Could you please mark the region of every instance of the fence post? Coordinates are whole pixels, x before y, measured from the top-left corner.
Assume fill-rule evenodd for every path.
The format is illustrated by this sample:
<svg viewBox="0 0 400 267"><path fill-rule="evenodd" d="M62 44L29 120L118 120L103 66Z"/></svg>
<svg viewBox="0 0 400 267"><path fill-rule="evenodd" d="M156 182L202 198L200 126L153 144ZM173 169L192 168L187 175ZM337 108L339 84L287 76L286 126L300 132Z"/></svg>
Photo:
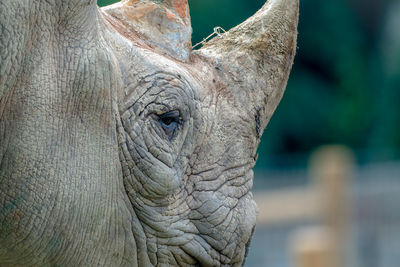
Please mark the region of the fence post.
<svg viewBox="0 0 400 267"><path fill-rule="evenodd" d="M322 227L311 227L299 230L295 233L291 243L291 250L292 248L294 267L338 267L336 259L335 246L333 237L332 233L329 228L320 226Z"/></svg>
<svg viewBox="0 0 400 267"><path fill-rule="evenodd" d="M294 238L293 250L297 267L346 267L346 261L350 207L349 190L349 184L350 180L353 175L354 163L353 155L347 148L340 146L327 146L321 148L314 153L310 162L310 174L313 180L320 208L319 215L319 220L323 226L315 229L301 232Z"/></svg>

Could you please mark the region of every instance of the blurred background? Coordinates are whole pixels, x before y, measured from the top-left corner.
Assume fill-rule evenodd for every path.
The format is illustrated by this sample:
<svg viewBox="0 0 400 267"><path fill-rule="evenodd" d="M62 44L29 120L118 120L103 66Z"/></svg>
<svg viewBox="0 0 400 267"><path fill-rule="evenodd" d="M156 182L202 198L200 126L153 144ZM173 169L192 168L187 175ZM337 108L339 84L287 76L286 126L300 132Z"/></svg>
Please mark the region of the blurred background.
<svg viewBox="0 0 400 267"><path fill-rule="evenodd" d="M259 156L255 171L254 194L260 208L259 222L245 266L300 267L393 267L400 267L400 0L301 0L298 45L297 54L285 96L265 132L259 150ZM193 44L200 42L218 26L228 30L250 16L264 4L265 0L189 0L191 10L193 33ZM110 4L117 1L98 0L99 5ZM326 146L334 144L341 146Z"/></svg>

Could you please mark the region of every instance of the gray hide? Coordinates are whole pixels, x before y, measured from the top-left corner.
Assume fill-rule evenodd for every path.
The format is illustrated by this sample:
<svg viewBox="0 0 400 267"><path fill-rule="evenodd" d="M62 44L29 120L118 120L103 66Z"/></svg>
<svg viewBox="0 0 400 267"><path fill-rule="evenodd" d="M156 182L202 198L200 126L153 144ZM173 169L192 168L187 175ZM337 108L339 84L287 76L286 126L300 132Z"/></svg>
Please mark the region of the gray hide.
<svg viewBox="0 0 400 267"><path fill-rule="evenodd" d="M256 151L261 135L283 94L295 53L298 15L298 0L271 0L251 18L229 32L210 41L200 50L192 51L190 40L191 31L189 11L186 0L127 0L100 10L95 0L0 0L0 266L242 266L256 221L257 210L251 192Z"/></svg>

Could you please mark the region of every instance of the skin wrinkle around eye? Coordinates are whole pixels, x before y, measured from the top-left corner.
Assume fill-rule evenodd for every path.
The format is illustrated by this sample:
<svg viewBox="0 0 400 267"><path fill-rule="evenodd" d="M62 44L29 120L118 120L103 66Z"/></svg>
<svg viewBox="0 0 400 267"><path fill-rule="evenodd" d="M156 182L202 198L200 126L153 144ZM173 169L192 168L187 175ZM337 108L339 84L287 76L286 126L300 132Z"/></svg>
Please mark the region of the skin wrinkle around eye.
<svg viewBox="0 0 400 267"><path fill-rule="evenodd" d="M165 165L160 161L156 158L151 155L150 158L144 159L144 157L140 157L140 160L135 162L135 164L138 169L135 168L135 171L139 170L146 175L146 180L141 182L144 186L149 185L150 180L154 185L158 185L156 187L148 188L153 192L161 197L163 197L165 193L170 193L169 190L168 185L173 188L177 186L170 183L172 182L177 183L176 179L173 179L177 176L174 170L170 170L167 165ZM133 146L131 149L131 154L136 154L132 151L134 151L140 155L147 155L146 150L140 147ZM163 165L162 170L158 169L159 170L154 170L154 166L155 160L156 160ZM159 177L153 177L149 176L153 173L157 173ZM161 183L160 178L163 177L161 181L167 182L167 184ZM168 190L168 192L164 192L164 190Z"/></svg>
<svg viewBox="0 0 400 267"><path fill-rule="evenodd" d="M178 166L175 166L177 160L181 155L181 153L175 154L175 156L171 158L172 151L182 151L182 146L184 145L185 139L187 139L188 134L188 130L192 127L192 118L179 130L183 132L178 136L184 141L180 142L176 142L169 144L172 146L162 146L161 144L166 141L161 137L164 133L159 133L162 131L158 125L155 125L149 129L153 134L146 135L146 134L143 135L145 139L147 145L150 152L155 151L157 154L157 158L162 161L171 168L180 169ZM162 153L157 153L157 150L162 150ZM163 157L168 157L170 160L164 159L163 161ZM177 143L182 145L180 146L176 146ZM153 124L157 124L154 121ZM157 146L158 143L161 146Z"/></svg>
<svg viewBox="0 0 400 267"><path fill-rule="evenodd" d="M146 136L147 135L144 136L146 144L147 144L149 152L153 154L156 158L163 162L166 165L171 168L173 167L174 160L170 154L171 154L171 148L170 150L168 146L162 146L158 145L162 140L159 134L163 134L161 133L156 133L161 131L159 128L158 131L155 130L156 126L150 129L150 134Z"/></svg>
<svg viewBox="0 0 400 267"><path fill-rule="evenodd" d="M136 92L129 93L130 99L125 99L129 104L130 109L122 113L122 121L126 134L130 137L127 141L129 156L133 161L132 169L124 179L136 179L134 175L136 169L146 176L140 178L142 187L150 187L146 183L146 178L153 183L158 184L157 196L163 196L162 189L166 190L165 197L174 190L178 189L182 178L186 169L182 163L187 162L188 164L188 159L183 160L179 160L178 166L175 166L177 161L181 156L182 147L188 137L188 128L193 127L192 119L189 119L193 111L190 102L194 99L188 97L188 91L191 96L193 91L188 85L186 88L176 86L179 85L184 86L187 82L182 83L182 77L180 74L179 79L169 74L164 74L158 73L155 75L148 75L146 83L140 86L145 89L145 94L140 94L140 87L134 88ZM151 113L160 114L175 109L180 110L183 115L182 119L183 121L182 126L178 127L176 136L170 143L168 138L162 138L160 126L156 127L154 119L149 116ZM151 81L150 77L157 78L161 76L162 80ZM133 99L137 91L140 95L140 99ZM153 190L148 188L148 194L155 190L152 185ZM187 158L186 154L191 154L185 152L182 158ZM154 87L149 88L146 84L150 84ZM154 171L156 167L154 166L158 166L158 171ZM165 88L160 88L161 84ZM168 156L164 156L166 151ZM173 80L173 84L169 83ZM169 183L168 176L171 181Z"/></svg>
<svg viewBox="0 0 400 267"><path fill-rule="evenodd" d="M136 149L140 148L138 147L138 143L136 141L136 146L132 146L132 142L127 141L126 145L127 145L126 149L123 150L125 155L125 159L128 163L132 162L131 166L128 166L129 171L128 175L133 175L132 171L135 171L135 175L136 175L138 179L125 179L125 181L129 183L133 183L132 186L139 185L140 185L139 188L135 188L141 192L145 193L145 195L151 195L155 193L153 192L152 194L150 190L152 186L147 183L152 182L150 181L155 182L147 176L145 172L141 172L143 170L133 167L138 165L139 164L144 164L147 160L149 165L152 165L152 162L145 158L139 157L134 158L131 153L136 152L141 152ZM125 136L129 137L129 133ZM125 147L125 144L123 144L123 147ZM147 153L143 153L144 156ZM139 161L141 163L138 163L138 159ZM148 185L147 187L144 185ZM144 146L143 143L142 146ZM144 150L144 148L141 149Z"/></svg>
<svg viewBox="0 0 400 267"><path fill-rule="evenodd" d="M157 183L157 180L152 179L146 174L154 163L150 159L146 158L147 155L145 147L147 147L143 143L139 146L140 143L132 141L135 139L139 141L138 135L130 137L132 142L127 141L127 146L128 150L124 158L132 160L133 165L130 167L136 174L137 178L143 177L139 181L143 188L150 189L144 185L148 184L151 180L153 183ZM133 182L137 179L127 178L126 180ZM132 157L132 153L138 153L136 157ZM134 166L139 166L145 164L141 169ZM126 136L129 137L129 132ZM151 196L151 192L146 192L149 193ZM140 156L144 154L144 157ZM168 168L164 168L165 170ZM133 134L133 132L130 133ZM147 161L147 167L146 165ZM132 172L131 173L132 176Z"/></svg>
<svg viewBox="0 0 400 267"><path fill-rule="evenodd" d="M150 224L145 230L147 237L157 236L155 243L164 245L168 255L184 255L207 266L219 266L223 264L233 264L240 261L241 257L235 253L248 242L248 235L242 233L240 224L248 224L252 223L238 218L242 212L237 207L251 187L246 178L238 178L238 175L246 176L244 171L227 171L227 174L218 176L220 181L225 180L217 185L217 190L231 187L226 196L221 195L215 200L218 204L214 214L210 214L207 205L202 208L195 209L202 201L198 193L204 196L207 192L196 192L195 184L204 179L193 175L193 167L199 172L203 172L204 167L211 167L207 159L211 159L220 170L229 169L226 165L226 161L232 158L237 166L237 159L248 153L246 151L236 154L235 150L247 144L247 141L238 143L238 147L231 151L227 150L229 146L223 151L216 153L214 145L198 148L213 138L207 134L216 130L220 131L217 121L221 123L218 106L218 97L214 91L195 92L190 86L177 89L169 84L171 79L154 83L148 78L146 82L141 84L130 94L129 105L124 101L120 107L129 106L129 110L124 110L125 115L125 129L132 129L132 125L136 124L136 130L132 139L143 144L143 153L153 154L157 158L157 154L148 152L154 148L159 154L163 151L171 149L177 159L173 169L186 169L181 175L181 185L172 194L158 195L155 199L151 199L153 195L148 188L135 191L134 186L128 194L135 210L139 212L145 211L160 215L156 221L152 220L153 215L140 218L143 224ZM158 114L177 109L182 113L182 109L172 105L162 111L163 102L167 98L172 102L177 100L189 105L190 116L184 122L189 132L184 135L192 136L181 142L177 142L181 147L175 147L169 143L159 134L162 129L154 124L145 124L147 116L157 110L161 110ZM146 188L146 182L149 177L131 159L130 172L124 171L124 180L130 181L130 177L140 180L140 186ZM172 225L169 217L173 217L187 225L183 231L175 233L185 238L185 242L179 237L173 237L177 242L165 238L166 227L159 228L159 224L168 225L172 228L180 227L179 223ZM234 127L234 119L229 117L231 127L236 139L243 135L240 128ZM152 263L157 263L160 258L160 245L154 245ZM233 222L232 228L227 232L226 237L221 238L217 237L229 222ZM217 225L217 231L210 233L208 239L204 228L213 228L212 222ZM130 148L125 152L125 157L131 157ZM229 152L235 153L226 159L223 155ZM205 247L204 253L199 255L199 247ZM173 243L178 244L176 252L172 250ZM204 90L200 82L195 89ZM196 218L203 218L203 222L195 223ZM216 240L220 241L224 246L215 245ZM218 175L214 171L210 171L208 175ZM231 247L226 244L231 241L235 244ZM156 145L159 141L168 145ZM221 217L218 221L211 218ZM245 204L240 206L247 205L248 200L244 200ZM150 100L157 103L148 104ZM205 226L207 219L211 221ZM202 98L194 96L200 94ZM211 247L208 242L214 243ZM226 197L226 202L221 200ZM149 111L143 111L146 107ZM151 164L151 160L145 164ZM193 250L188 249L191 245ZM238 193L234 194L235 189Z"/></svg>
<svg viewBox="0 0 400 267"><path fill-rule="evenodd" d="M162 102L158 100L163 97L166 93L166 89L162 90L161 89L151 94L150 93L151 88L145 92L154 97L152 101L147 101L150 103L146 104L140 102L141 98L145 95L143 95L128 106L130 107L124 111L121 116L124 121L131 120L132 116L135 122L140 118L156 111L160 114L166 111L175 109L179 109L179 105L175 107L168 104L169 103L179 102L173 99L165 99ZM153 111L149 110L149 106L152 106ZM179 95L177 94L175 99L179 99ZM176 90L176 88L167 88L169 89ZM165 100L169 100L168 103L165 103ZM138 110L142 110L139 113ZM139 114L135 114L135 110L137 113Z"/></svg>
<svg viewBox="0 0 400 267"><path fill-rule="evenodd" d="M176 80L173 84L172 88L183 90L185 86L190 88L189 84L180 79L183 78L178 78L177 75L160 70L155 72L154 72L145 76L138 81L133 84L127 84L125 91L125 96L123 100L124 104L124 109L127 110L131 108L134 105L136 101L144 97L151 89L157 88L161 89L157 92L153 92L154 95L158 95L165 87L171 85L171 81ZM142 88L144 88L144 92L142 92ZM132 79L135 81L137 79Z"/></svg>
<svg viewBox="0 0 400 267"><path fill-rule="evenodd" d="M186 234L177 232L177 235L189 236L189 237L186 241L182 242L181 242L180 238L175 239L177 240L179 245L182 246L181 249L188 244L194 241L189 241L191 240L195 240L192 238L198 238L198 240L203 240L199 242L195 243L200 244L206 248L206 252L207 256L210 255L215 255L207 262L210 263L215 263L220 261L224 262L229 263L229 259L225 256L222 255L220 251L214 249L204 240L205 236L201 237L196 235L201 234L197 231L193 230L193 226L190 222L188 228L184 231L187 231ZM154 221L154 216L152 215L150 216L145 216L148 218L141 217L141 220L147 224L149 224L150 228L146 228L149 233L147 234L151 235L162 236L164 237L160 239L158 237L158 243L164 243L165 241L165 245L171 246L172 244L172 238L171 240L167 240L163 239L168 237L163 235L165 234L161 234L167 229L162 230L164 229L155 228ZM137 128L139 130L134 132L136 132L136 137L137 139L139 135L152 134L148 131L152 130L159 129L155 127L147 128L151 126L150 125L150 124L145 125L147 126ZM179 142L181 145L181 147L177 149L177 148L173 149L176 151L182 151L182 153L184 154L177 156L180 157L185 157L189 155L194 153L187 152L183 152L186 149L182 148L187 146L183 143ZM194 122L197 119L192 118L191 118L189 124L187 120L185 125L187 125L192 124L188 128L191 132L195 130L199 126L195 126ZM186 209L180 206L181 205L176 205L178 210L180 210L184 212L185 213L189 213L187 212L191 210L188 206ZM138 202L137 201L134 205L136 209L142 208L141 209L141 210L146 209L146 205L142 206L143 205L139 205L142 207L137 206ZM165 218L164 217L168 214L165 214L160 217L160 219L159 223L164 223ZM181 220L186 217L187 219L191 216L180 213L183 217L179 218ZM143 147L145 154L149 147L148 145L146 150L146 143ZM146 117L144 112L140 117L143 119ZM158 138L160 137L156 135L152 135L151 138ZM143 142L147 143L145 139L143 138L142 137L143 140L139 142ZM150 105L148 105L140 104L143 106L150 107ZM171 215L175 213L175 212L171 210L170 213ZM184 194L186 192L184 191L177 191L179 192ZM149 90L148 92L149 96L151 94L151 90ZM198 121L199 119L204 120L204 117L200 118L197 118ZM152 143L151 139L149 139L148 143ZM195 139L194 137L194 140L203 140L202 138L200 139ZM139 198L140 201L140 199L144 200L147 198ZM157 211L155 210L151 211L157 213ZM193 136L193 133L188 134ZM228 214L228 216L232 217L233 216ZM170 225L170 228L175 226ZM133 171L133 176L135 172L136 171ZM160 100L156 101L160 103ZM198 100L194 100L195 103ZM197 255L195 258L198 259ZM138 114L138 109L136 114ZM187 235L189 234L187 233L193 233L191 234ZM206 256L204 254L202 257ZM202 130L203 132L204 134L204 130ZM168 205L168 209L169 211L169 207ZM138 140L134 141L137 142ZM182 96L179 97L182 98ZM198 245L195 246L198 247ZM182 254L182 252L179 253ZM150 160L149 163L151 162ZM185 199L187 198L182 198ZM192 235L194 234L195 236Z"/></svg>

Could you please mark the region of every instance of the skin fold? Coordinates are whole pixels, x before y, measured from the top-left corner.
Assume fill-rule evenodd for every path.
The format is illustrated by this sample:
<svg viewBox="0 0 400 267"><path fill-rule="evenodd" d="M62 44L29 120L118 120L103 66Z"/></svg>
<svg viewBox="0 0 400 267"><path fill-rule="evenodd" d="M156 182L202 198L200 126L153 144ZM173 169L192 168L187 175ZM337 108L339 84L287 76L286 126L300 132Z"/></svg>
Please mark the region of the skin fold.
<svg viewBox="0 0 400 267"><path fill-rule="evenodd" d="M257 147L264 129L283 95L295 53L298 15L298 0L271 0L250 19L222 36L214 38L200 50L192 51L190 43L190 18L186 1L127 1L102 9L98 8L95 0L27 0L21 1L1 0L0 8L0 266L243 266L256 221L257 211L251 192Z"/></svg>

